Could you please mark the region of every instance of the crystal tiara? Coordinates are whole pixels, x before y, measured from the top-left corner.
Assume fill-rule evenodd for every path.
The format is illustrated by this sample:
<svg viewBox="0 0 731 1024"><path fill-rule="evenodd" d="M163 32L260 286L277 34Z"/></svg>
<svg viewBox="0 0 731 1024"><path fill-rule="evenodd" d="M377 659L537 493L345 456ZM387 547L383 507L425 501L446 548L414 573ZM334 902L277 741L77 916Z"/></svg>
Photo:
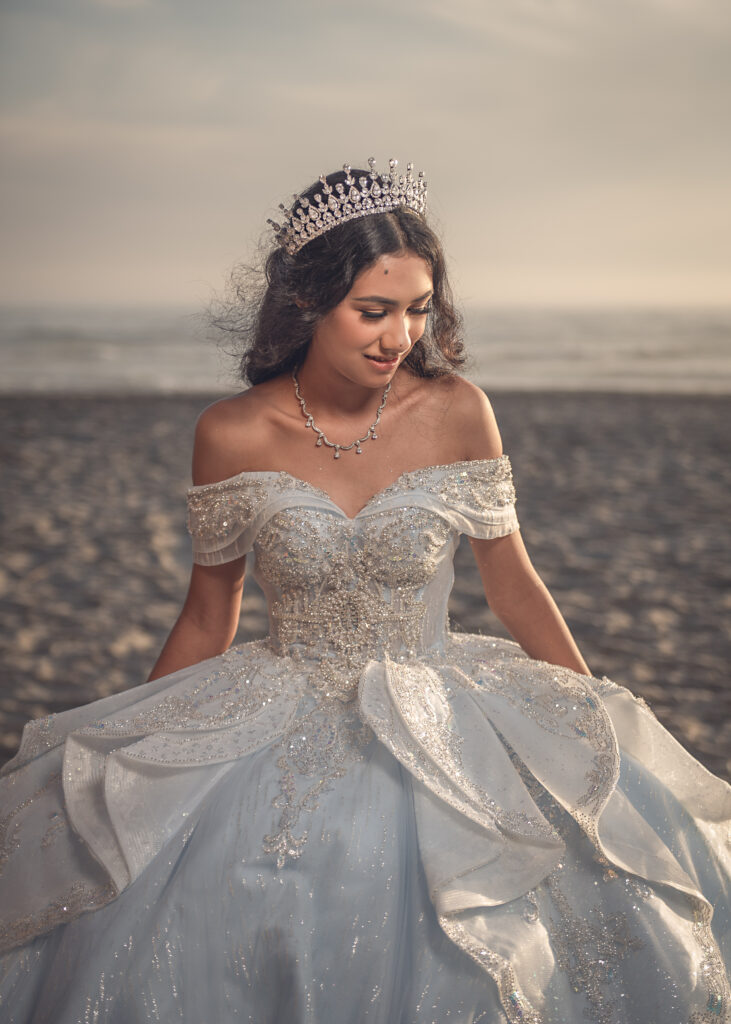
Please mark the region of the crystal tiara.
<svg viewBox="0 0 731 1024"><path fill-rule="evenodd" d="M294 255L308 242L340 224L372 214L387 212L399 206L406 206L421 215L425 212L427 187L423 170L415 179L412 164L408 163L406 174L396 174L397 160L389 160L389 173L383 175L375 170L375 158L368 159L369 173L356 179L351 175L351 165L344 165L345 180L331 186L324 174L320 176L322 191L309 199L296 195L292 206L289 210L282 204L278 204L284 218L281 224L268 219L278 242L290 255Z"/></svg>

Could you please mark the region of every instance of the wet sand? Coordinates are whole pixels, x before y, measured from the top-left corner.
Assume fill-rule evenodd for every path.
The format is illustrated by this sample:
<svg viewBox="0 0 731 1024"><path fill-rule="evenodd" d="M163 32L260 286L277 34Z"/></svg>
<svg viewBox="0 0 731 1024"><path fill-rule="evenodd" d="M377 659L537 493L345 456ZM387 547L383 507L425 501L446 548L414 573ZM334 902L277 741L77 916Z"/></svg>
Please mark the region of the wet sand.
<svg viewBox="0 0 731 1024"><path fill-rule="evenodd" d="M731 705L727 685L731 639L731 539L728 525L731 491L728 433L731 397L498 393L492 396L506 449L513 462L522 530L533 561L559 603L595 675L608 675L646 699L669 730L706 766L727 778L731 777ZM143 682L184 599L190 562L184 503L194 420L210 396L54 397L16 395L0 399L0 461L2 465L0 559L0 757L13 754L24 722ZM458 553L451 613L455 629L506 635L486 606L466 542ZM248 582L238 640L264 635L267 618L255 586Z"/></svg>

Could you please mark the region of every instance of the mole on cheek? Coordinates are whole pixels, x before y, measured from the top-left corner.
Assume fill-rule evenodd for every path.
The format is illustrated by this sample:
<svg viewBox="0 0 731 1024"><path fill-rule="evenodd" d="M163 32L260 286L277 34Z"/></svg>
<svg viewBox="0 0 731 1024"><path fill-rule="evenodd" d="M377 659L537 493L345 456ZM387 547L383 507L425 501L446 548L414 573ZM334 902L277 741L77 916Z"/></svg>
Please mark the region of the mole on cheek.
<svg viewBox="0 0 731 1024"><path fill-rule="evenodd" d="M384 269L384 276L387 276L389 274L389 270L388 269Z"/></svg>

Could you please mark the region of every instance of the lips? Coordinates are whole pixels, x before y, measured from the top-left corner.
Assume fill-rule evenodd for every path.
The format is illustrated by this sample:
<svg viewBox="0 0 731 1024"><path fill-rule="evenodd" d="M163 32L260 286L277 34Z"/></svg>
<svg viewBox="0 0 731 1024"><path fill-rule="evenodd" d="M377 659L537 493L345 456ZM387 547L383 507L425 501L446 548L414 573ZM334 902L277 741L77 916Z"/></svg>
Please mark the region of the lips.
<svg viewBox="0 0 731 1024"><path fill-rule="evenodd" d="M398 356L390 359L384 359L384 358L366 355L365 357L379 366L392 366L397 364L399 360Z"/></svg>

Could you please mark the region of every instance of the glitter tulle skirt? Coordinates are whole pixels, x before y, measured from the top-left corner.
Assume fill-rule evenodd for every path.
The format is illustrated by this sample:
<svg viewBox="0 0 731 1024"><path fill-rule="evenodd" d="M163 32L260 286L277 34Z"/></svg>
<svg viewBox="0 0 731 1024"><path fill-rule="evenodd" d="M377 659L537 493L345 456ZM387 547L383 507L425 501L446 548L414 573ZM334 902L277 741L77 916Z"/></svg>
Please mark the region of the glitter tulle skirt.
<svg viewBox="0 0 731 1024"><path fill-rule="evenodd" d="M11 812L3 823L4 892L1 1009L6 1024L161 1021L338 1024L423 1024L434 1021L716 1024L728 1015L729 876L724 835L729 789L699 766L625 689L528 659L516 645L483 637L453 637L444 652L404 662L371 662L364 668L355 701L343 702L315 682L316 666L275 655L265 643L248 644L202 664L31 728L18 757L3 779Z"/></svg>

